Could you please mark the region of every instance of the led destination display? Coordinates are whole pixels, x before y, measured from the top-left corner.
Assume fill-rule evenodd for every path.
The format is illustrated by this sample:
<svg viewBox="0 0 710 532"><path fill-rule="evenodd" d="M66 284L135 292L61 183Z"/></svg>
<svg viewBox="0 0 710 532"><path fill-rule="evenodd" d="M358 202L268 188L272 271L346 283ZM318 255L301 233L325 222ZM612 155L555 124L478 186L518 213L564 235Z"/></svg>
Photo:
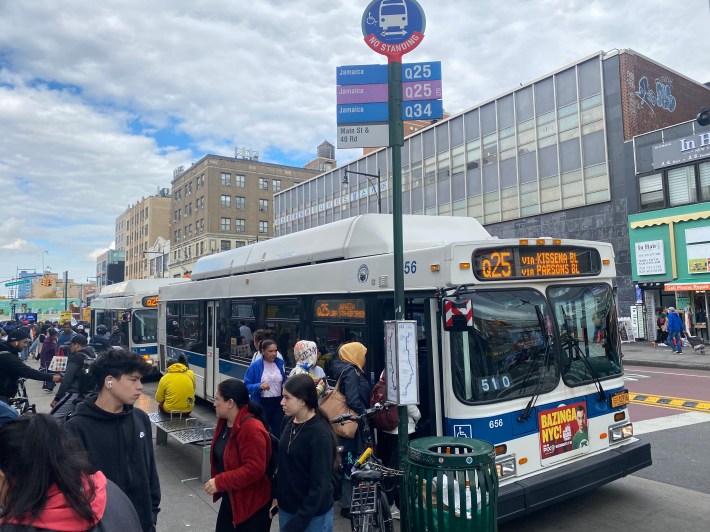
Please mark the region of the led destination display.
<svg viewBox="0 0 710 532"><path fill-rule="evenodd" d="M597 249L571 246L509 246L503 247L476 250L473 255L473 268L475 277L482 281L581 276L588 275L598 275L601 271L601 259Z"/></svg>

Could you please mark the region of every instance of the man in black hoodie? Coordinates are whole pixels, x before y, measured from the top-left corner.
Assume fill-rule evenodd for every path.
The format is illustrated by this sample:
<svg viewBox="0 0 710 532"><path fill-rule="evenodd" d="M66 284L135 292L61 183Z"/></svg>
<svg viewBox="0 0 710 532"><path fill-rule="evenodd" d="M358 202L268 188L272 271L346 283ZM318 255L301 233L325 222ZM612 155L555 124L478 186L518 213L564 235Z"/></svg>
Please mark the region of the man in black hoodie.
<svg viewBox="0 0 710 532"><path fill-rule="evenodd" d="M133 407L142 390L141 378L151 371L152 367L136 354L127 350L115 349L100 355L92 365L91 371L99 387L99 395L90 397L78 405L76 411L66 422L66 428L79 437L88 453L93 466L121 488L134 505L144 532L154 531L161 497L159 481L153 451L151 425L146 413Z"/></svg>
<svg viewBox="0 0 710 532"><path fill-rule="evenodd" d="M52 409L51 413L59 422L63 422L67 415L74 411L78 402L82 400L84 396L94 390L85 389L86 376L83 369L96 360L97 355L93 348L89 346L86 336L78 334L69 341L68 362L62 383L54 399L50 405Z"/></svg>
<svg viewBox="0 0 710 532"><path fill-rule="evenodd" d="M29 334L19 329L15 329L9 332L7 340L4 342L0 341L0 401L8 402L9 399L14 397L18 391L18 379L22 377L45 382L61 382L61 376L40 372L28 366L21 361L19 357L21 351L30 341Z"/></svg>

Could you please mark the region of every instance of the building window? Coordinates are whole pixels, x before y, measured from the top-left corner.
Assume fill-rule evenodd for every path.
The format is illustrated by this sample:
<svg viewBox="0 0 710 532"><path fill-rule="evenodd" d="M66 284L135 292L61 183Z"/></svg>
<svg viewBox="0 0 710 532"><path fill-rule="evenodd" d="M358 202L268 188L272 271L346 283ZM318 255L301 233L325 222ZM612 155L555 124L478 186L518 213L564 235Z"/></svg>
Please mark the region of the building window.
<svg viewBox="0 0 710 532"><path fill-rule="evenodd" d="M259 232L260 234L264 234L268 233L268 221L259 221Z"/></svg>
<svg viewBox="0 0 710 532"><path fill-rule="evenodd" d="M701 163L698 168L699 172L700 185L701 189L702 201L710 201L710 161L705 163Z"/></svg>
<svg viewBox="0 0 710 532"><path fill-rule="evenodd" d="M662 173L656 174L645 176L639 178L640 204L641 210L650 210L663 208L665 204L663 189Z"/></svg>
<svg viewBox="0 0 710 532"><path fill-rule="evenodd" d="M669 202L671 206L695 203L697 199L694 166L687 166L668 170L667 176L669 195Z"/></svg>
<svg viewBox="0 0 710 532"><path fill-rule="evenodd" d="M220 227L222 232L230 231L231 229L231 220L232 219L223 217L222 219L221 217L221 223Z"/></svg>
<svg viewBox="0 0 710 532"><path fill-rule="evenodd" d="M260 199L259 202L259 211L268 211L268 200L266 199Z"/></svg>
<svg viewBox="0 0 710 532"><path fill-rule="evenodd" d="M259 189L262 190L268 190L268 179L263 178L259 178Z"/></svg>
<svg viewBox="0 0 710 532"><path fill-rule="evenodd" d="M243 247L247 244L243 241L236 241L235 244L235 248L238 248Z"/></svg>
<svg viewBox="0 0 710 532"><path fill-rule="evenodd" d="M241 175L235 175L235 185L242 188L245 187L245 176Z"/></svg>
<svg viewBox="0 0 710 532"><path fill-rule="evenodd" d="M221 251L231 250L231 241L227 240L221 240L220 243L220 247Z"/></svg>
<svg viewBox="0 0 710 532"><path fill-rule="evenodd" d="M241 210L245 209L245 197L242 197L239 196L235 197L235 205L236 209Z"/></svg>
<svg viewBox="0 0 710 532"><path fill-rule="evenodd" d="M281 189L282 184L281 180L273 179L272 182L272 188L274 192L279 192Z"/></svg>
<svg viewBox="0 0 710 532"><path fill-rule="evenodd" d="M231 184L231 174L222 172L224 173L221 173L221 185L224 186L230 186Z"/></svg>
<svg viewBox="0 0 710 532"><path fill-rule="evenodd" d="M231 205L231 196L227 195L221 195L221 207L224 208L229 208Z"/></svg>
<svg viewBox="0 0 710 532"><path fill-rule="evenodd" d="M236 219L235 222L235 228L237 233L241 233L245 232L245 220L243 219Z"/></svg>
<svg viewBox="0 0 710 532"><path fill-rule="evenodd" d="M204 249L204 244L205 244L204 240L199 243L200 245L200 254L203 255L204 255L205 250Z"/></svg>

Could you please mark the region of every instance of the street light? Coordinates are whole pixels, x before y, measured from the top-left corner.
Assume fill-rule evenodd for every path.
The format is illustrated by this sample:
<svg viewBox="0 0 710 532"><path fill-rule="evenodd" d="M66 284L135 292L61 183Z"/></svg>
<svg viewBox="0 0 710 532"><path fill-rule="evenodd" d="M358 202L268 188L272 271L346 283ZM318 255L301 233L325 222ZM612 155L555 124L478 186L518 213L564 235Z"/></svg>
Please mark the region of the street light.
<svg viewBox="0 0 710 532"><path fill-rule="evenodd" d="M375 186L370 179L371 177L377 179L377 183L376 192L378 207L378 213L381 213L381 177L379 167L377 174L372 174L354 171L348 170L346 168L342 183L343 184L348 185L348 174L354 174L358 175L365 176L369 184L374 188Z"/></svg>

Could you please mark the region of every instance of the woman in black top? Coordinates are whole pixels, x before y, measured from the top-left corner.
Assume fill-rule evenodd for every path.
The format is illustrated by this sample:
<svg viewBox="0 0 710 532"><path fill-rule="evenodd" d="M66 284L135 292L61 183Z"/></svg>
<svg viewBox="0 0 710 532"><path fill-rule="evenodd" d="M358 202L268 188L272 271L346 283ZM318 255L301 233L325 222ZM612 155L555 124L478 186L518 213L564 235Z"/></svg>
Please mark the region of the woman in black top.
<svg viewBox="0 0 710 532"><path fill-rule="evenodd" d="M279 443L277 494L280 530L288 532L333 531L333 503L332 474L338 460L336 436L328 419L319 409L316 386L312 378L306 374L300 374L289 378L284 384L281 404L287 417Z"/></svg>

